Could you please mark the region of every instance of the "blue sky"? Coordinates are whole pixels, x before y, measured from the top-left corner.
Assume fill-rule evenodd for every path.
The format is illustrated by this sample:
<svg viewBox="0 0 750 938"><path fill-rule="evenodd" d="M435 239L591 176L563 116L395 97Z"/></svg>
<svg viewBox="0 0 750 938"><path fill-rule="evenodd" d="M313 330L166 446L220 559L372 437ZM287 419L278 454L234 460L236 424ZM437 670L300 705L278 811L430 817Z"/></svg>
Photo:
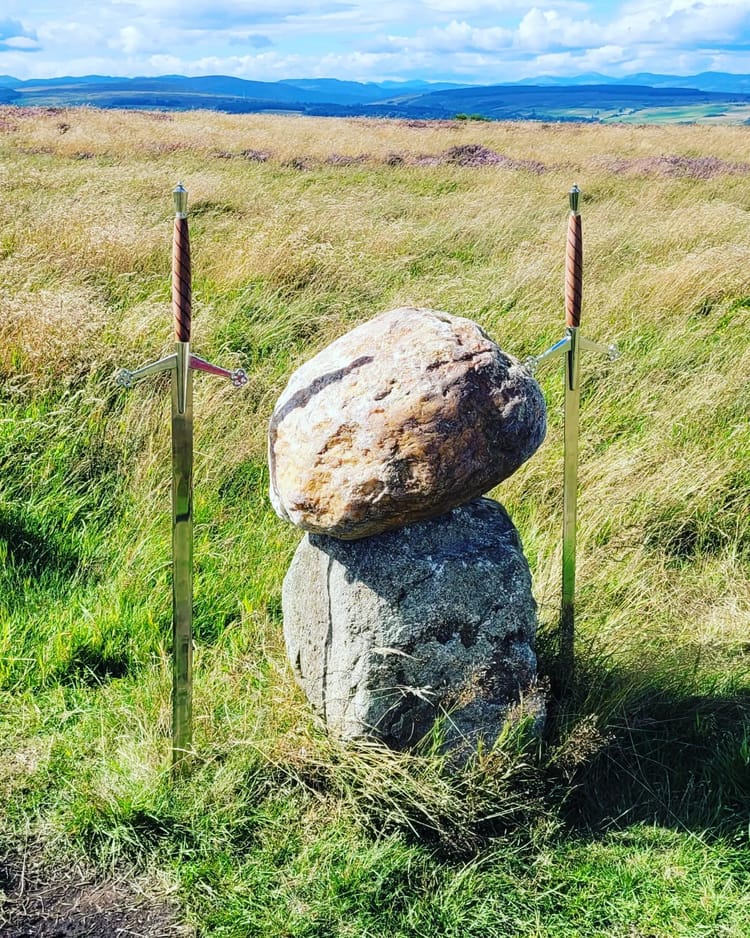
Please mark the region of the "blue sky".
<svg viewBox="0 0 750 938"><path fill-rule="evenodd" d="M422 78L484 83L513 80L547 74L573 75L594 71L618 77L642 71L676 74L713 70L750 73L750 0L632 0L589 3L578 0L405 0L143 0L4 0L0 20L0 73L22 78L93 74L132 76L177 73L192 75L222 74L267 81L305 76L365 80Z"/></svg>

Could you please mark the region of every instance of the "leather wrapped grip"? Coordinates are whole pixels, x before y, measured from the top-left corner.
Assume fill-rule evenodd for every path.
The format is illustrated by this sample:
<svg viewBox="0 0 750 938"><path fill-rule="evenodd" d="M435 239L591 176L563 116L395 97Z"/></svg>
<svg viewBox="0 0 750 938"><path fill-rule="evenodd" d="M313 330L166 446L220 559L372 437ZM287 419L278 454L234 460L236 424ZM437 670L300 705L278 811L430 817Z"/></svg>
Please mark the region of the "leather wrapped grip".
<svg viewBox="0 0 750 938"><path fill-rule="evenodd" d="M191 266L188 219L176 217L174 223L172 270L172 303L176 341L189 342L191 330Z"/></svg>
<svg viewBox="0 0 750 938"><path fill-rule="evenodd" d="M568 225L565 282L565 300L566 326L579 327L580 319L582 299L582 267L583 253L581 217L576 213L570 213Z"/></svg>

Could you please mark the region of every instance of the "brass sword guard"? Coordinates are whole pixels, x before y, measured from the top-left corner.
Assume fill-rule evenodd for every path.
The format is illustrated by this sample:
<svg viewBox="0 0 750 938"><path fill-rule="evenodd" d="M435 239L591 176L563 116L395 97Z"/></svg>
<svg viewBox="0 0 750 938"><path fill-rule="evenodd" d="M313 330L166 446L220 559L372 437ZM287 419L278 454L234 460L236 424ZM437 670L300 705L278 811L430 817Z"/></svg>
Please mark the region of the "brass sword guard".
<svg viewBox="0 0 750 938"><path fill-rule="evenodd" d="M171 371L179 368L178 353L173 353L165 357L134 370L120 369L116 376L116 384L129 390L140 380L151 375L166 371ZM231 371L220 366L214 365L195 355L188 354L188 365L191 370L196 370L229 379L235 388L240 388L248 384L248 377L244 369L240 368ZM180 411L184 411L184 404ZM189 343L180 343L186 345Z"/></svg>
<svg viewBox="0 0 750 938"><path fill-rule="evenodd" d="M581 327L567 327L565 336L538 356L530 356L525 359L523 364L532 375L536 373L539 366L560 356L571 348L574 336L580 350L597 352L608 356L611 361L616 361L620 356L620 352L616 343L605 345L593 341L584 336L577 335L577 330Z"/></svg>

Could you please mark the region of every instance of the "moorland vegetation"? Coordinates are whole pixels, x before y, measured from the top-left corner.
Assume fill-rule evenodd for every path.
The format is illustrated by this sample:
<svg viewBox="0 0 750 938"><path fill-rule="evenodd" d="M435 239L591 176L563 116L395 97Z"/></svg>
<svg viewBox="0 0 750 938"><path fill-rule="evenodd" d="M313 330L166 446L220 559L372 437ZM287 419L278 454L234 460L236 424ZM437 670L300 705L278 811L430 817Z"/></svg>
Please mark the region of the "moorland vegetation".
<svg viewBox="0 0 750 938"><path fill-rule="evenodd" d="M457 938L742 938L750 933L750 343L750 128L396 121L8 108L0 110L0 852L5 857L0 934L24 924L23 883L64 881L77 864L176 903L175 916L203 936ZM462 772L451 771L440 754L439 731L414 754L336 745L316 725L286 665L281 629L280 585L300 534L274 517L267 496L265 429L274 402L293 368L354 324L399 304L430 306L474 319L519 359L540 352L561 335L567 189L581 186L585 249L583 326L592 340L619 342L621 360L585 358L582 406L578 666L574 682L556 664L562 433L560 368L539 371L549 408L548 440L526 466L495 491L518 525L531 566L540 619L539 658L549 698L549 725L539 740L521 720ZM169 400L163 379L124 392L113 376L170 349L171 188L181 179L190 192L194 279L194 348L203 357L250 373L244 391L196 378L195 764L191 776L174 786L169 780L170 638Z"/></svg>

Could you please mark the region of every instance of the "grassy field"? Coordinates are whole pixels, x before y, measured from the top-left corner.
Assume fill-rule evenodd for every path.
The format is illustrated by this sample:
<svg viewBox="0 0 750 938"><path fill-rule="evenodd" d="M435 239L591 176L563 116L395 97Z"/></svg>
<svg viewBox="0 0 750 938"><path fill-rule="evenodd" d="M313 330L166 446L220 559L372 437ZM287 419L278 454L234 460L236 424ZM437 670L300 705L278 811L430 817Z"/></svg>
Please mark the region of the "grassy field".
<svg viewBox="0 0 750 938"><path fill-rule="evenodd" d="M747 120L750 109L747 104L725 103L712 103L669 106L620 106L611 108L591 106L544 111L548 120L588 120L592 119L606 123L649 124L665 125L673 123L694 124L741 124Z"/></svg>
<svg viewBox="0 0 750 938"><path fill-rule="evenodd" d="M665 127L401 122L244 116L4 109L0 111L0 853L0 936L20 934L25 869L63 884L77 864L176 909L174 920L206 938L516 938L747 938L750 924L750 164L737 161L750 145L750 127ZM265 429L274 401L294 367L353 324L402 303L430 306L475 319L519 359L540 352L561 335L567 189L581 185L585 249L583 326L592 340L620 342L621 360L585 358L581 466L578 671L573 685L555 664L555 630L560 558L562 377L557 366L539 372L549 406L549 436L536 456L493 494L507 506L523 537L540 611L539 665L549 688L549 725L542 740L509 729L476 763L452 775L430 741L410 756L336 745L315 725L286 664L281 633L280 585L300 534L274 517L266 495ZM196 379L196 764L192 776L173 788L169 783L170 558L168 393L161 379L120 390L113 376L170 350L171 189L180 178L191 193L195 352L251 376L244 392L206 377Z"/></svg>
<svg viewBox="0 0 750 938"><path fill-rule="evenodd" d="M748 106L743 104L698 104L679 107L647 108L622 110L619 114L608 115L604 114L598 115L602 120L641 124L658 124L675 122L724 123L739 123L745 121L748 115Z"/></svg>

